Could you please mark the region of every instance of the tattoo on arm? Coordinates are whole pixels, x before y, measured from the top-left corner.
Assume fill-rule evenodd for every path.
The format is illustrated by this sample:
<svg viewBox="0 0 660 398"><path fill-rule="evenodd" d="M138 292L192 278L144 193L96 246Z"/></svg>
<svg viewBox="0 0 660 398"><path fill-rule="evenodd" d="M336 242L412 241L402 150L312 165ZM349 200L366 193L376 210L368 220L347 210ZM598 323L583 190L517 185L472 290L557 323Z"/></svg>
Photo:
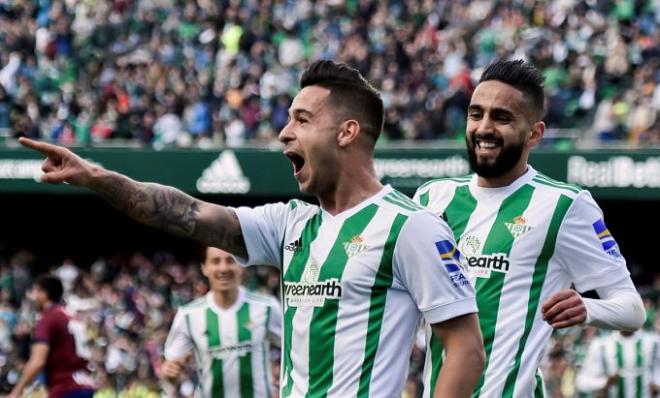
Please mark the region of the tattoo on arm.
<svg viewBox="0 0 660 398"><path fill-rule="evenodd" d="M100 196L114 207L141 223L164 230L175 235L192 238L206 245L220 248L238 256L247 257L247 253L238 217L232 209L203 202L192 197L175 188L152 183L140 183L118 173L110 172L95 180L90 187Z"/></svg>
<svg viewBox="0 0 660 398"><path fill-rule="evenodd" d="M190 237L194 231L199 209L198 200L174 188L152 183L139 183L119 174L111 173L107 178L93 186L94 191L116 208L138 221L147 225L161 229L180 236Z"/></svg>
<svg viewBox="0 0 660 398"><path fill-rule="evenodd" d="M209 246L217 247L244 258L248 257L245 243L240 225L239 219L235 211L229 208L221 208L222 213L218 214L213 217L208 217L203 219L218 220L222 220L223 228L215 228L203 222L198 223L193 235L193 237ZM202 207L210 205L202 202ZM199 210L203 213L204 209Z"/></svg>

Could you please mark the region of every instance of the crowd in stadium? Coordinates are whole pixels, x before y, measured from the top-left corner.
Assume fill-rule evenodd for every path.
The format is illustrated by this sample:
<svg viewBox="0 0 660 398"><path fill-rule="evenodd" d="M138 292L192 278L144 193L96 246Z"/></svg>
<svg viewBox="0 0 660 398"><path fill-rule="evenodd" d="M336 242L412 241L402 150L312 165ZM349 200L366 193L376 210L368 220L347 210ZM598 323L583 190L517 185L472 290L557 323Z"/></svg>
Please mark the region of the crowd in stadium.
<svg viewBox="0 0 660 398"><path fill-rule="evenodd" d="M92 352L91 362L96 370L99 386L96 397L115 397L117 392L123 392L122 398L145 398L161 396L158 376L163 357L163 348L175 311L179 306L205 294L208 289L207 281L201 274L199 260L179 261L169 252L163 251L147 256L141 253L118 254L108 258L100 258L92 264L75 264L70 258L50 270L63 282L67 310L86 326L87 343ZM34 264L39 261L31 252L21 250L0 262L0 342L0 395L10 391L29 355L37 313L29 296L34 274ZM249 268L244 281L249 288L272 294L279 288L279 275L273 268ZM195 372L191 366L191 382L182 384L183 397L192 392ZM35 398L43 391L43 385L32 393Z"/></svg>
<svg viewBox="0 0 660 398"><path fill-rule="evenodd" d="M69 258L51 267L50 271L61 279L66 291L66 308L87 326L88 343L92 349L92 361L99 383L99 390L94 397L154 398L159 396L161 386L158 380L164 345L175 311L179 306L205 294L208 288L206 280L201 274L198 258L178 259L169 251L158 251L148 254L136 252L118 253L112 256L100 258L91 264L76 264ZM8 392L16 381L19 373L29 353L36 312L28 297L36 266L43 261L28 251L20 250L0 259L0 385L0 394ZM584 359L588 344L599 332L593 327L575 327L555 333L543 364L545 381L549 397L579 397L575 382L577 370ZM272 267L253 267L247 269L243 283L250 289L276 296L279 288L279 274ZM412 353L409 379L406 385L406 397L416 397L421 393L422 371L424 359L423 341L419 341ZM660 324L654 321L660 298L660 277L654 286L647 286L645 302L649 316L645 329L660 331ZM195 371L191 365L188 379L180 387L181 396L191 396L196 380ZM44 392L43 381L29 393L28 397L42 397ZM279 357L273 351L272 362L276 373Z"/></svg>
<svg viewBox="0 0 660 398"><path fill-rule="evenodd" d="M312 59L327 58L355 65L382 93L387 113L384 140L412 140L463 139L465 111L476 78L484 65L499 57L527 58L544 71L548 101L547 126L574 130L577 135L593 142L660 143L660 5L657 0L449 1L391 0L313 1L210 1L43 0L1 2L0 13L0 131L7 137L25 135L65 144L99 144L120 138L160 148L169 146L268 145L276 142L277 133L287 120L287 109L300 73Z"/></svg>

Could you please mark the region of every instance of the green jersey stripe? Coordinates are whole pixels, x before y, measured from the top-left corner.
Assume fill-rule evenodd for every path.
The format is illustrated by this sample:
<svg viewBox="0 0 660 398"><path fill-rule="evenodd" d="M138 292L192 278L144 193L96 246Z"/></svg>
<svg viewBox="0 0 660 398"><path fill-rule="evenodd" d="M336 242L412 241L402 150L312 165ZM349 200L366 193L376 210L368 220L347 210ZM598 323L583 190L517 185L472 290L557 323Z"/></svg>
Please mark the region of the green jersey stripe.
<svg viewBox="0 0 660 398"><path fill-rule="evenodd" d="M542 173L537 173L536 177L555 184L564 186L575 191L576 193L583 190L579 185L567 183L568 182L561 181L551 178L548 176Z"/></svg>
<svg viewBox="0 0 660 398"><path fill-rule="evenodd" d="M564 186L559 185L539 178L535 177L532 181L540 184L552 187L552 188L561 189L576 193L575 191Z"/></svg>
<svg viewBox="0 0 660 398"><path fill-rule="evenodd" d="M534 190L533 186L525 184L502 202L494 223L486 239L482 253L485 255L497 253L509 254L514 241L513 235L509 232L505 224L524 213L530 202ZM489 278L478 278L475 285L480 326L484 341L484 347L486 355L486 361L484 369L488 369L494 340L501 295L504 283L505 274L498 272L491 274ZM485 381L485 372L483 372L472 396L478 397Z"/></svg>
<svg viewBox="0 0 660 398"><path fill-rule="evenodd" d="M249 351L239 358L240 392L242 398L251 398L254 394L253 390L252 369L252 355L251 351ZM246 301L241 307L237 313L237 318L238 340L239 344L251 343L252 335L250 328L249 304Z"/></svg>
<svg viewBox="0 0 660 398"><path fill-rule="evenodd" d="M539 372L537 372L535 376L536 384L535 392L534 394L534 398L545 398L545 389L542 376L541 376Z"/></svg>
<svg viewBox="0 0 660 398"><path fill-rule="evenodd" d="M324 307L315 307L313 311L309 340L309 357L314 359L314 364L310 359L309 370L309 376L307 397L324 398L332 384L334 363L334 350L339 300L326 300ZM344 248L344 242L350 242L352 238L361 234L377 213L379 206L375 204L371 204L345 220L329 253L319 272L319 280L337 279L341 282L344 270L349 256Z"/></svg>
<svg viewBox="0 0 660 398"><path fill-rule="evenodd" d="M382 325L387 293L393 282L392 264L394 248L401 229L408 217L399 213L395 218L390 229L381 258L378 271L371 292L368 324L364 358L359 384L357 396L368 396L370 383Z"/></svg>
<svg viewBox="0 0 660 398"><path fill-rule="evenodd" d="M384 196L383 199L388 202L395 205L408 211L416 211L419 209L417 209L412 206L408 204L403 202L403 201L391 194L387 194L389 195Z"/></svg>
<svg viewBox="0 0 660 398"><path fill-rule="evenodd" d="M467 185L456 188L452 199L445 210L445 216L450 220L449 224L452 229L455 240L458 241L466 227L470 217L476 208L477 204L476 200L471 194ZM442 363L443 347L436 339L432 337L430 347L432 368L430 381L431 389L431 393L433 393L436 385L437 379Z"/></svg>
<svg viewBox="0 0 660 398"><path fill-rule="evenodd" d="M393 191L392 194L401 201L406 204L417 210L424 210L424 208L407 196L397 191Z"/></svg>
<svg viewBox="0 0 660 398"><path fill-rule="evenodd" d="M208 347L210 348L220 347L221 343L220 336L220 332L218 315L208 307L206 314ZM224 397L223 372L223 365L222 360L214 358L212 360L212 376L213 374L211 393L212 397Z"/></svg>
<svg viewBox="0 0 660 398"><path fill-rule="evenodd" d="M316 238L323 219L320 212L309 219L302 232L301 236L302 242L305 242L300 251L295 252L290 264L282 280L291 281L299 281L301 280L304 267L310 255L311 244ZM291 375L292 368L291 351L293 320L297 307L290 306L285 308L283 329L284 333L283 350L283 378L285 384L281 394L287 398L291 393L293 382ZM283 293L283 301L287 301L286 300ZM283 287L282 292L285 292Z"/></svg>
<svg viewBox="0 0 660 398"><path fill-rule="evenodd" d="M262 354L263 361L263 365L264 385L266 386L266 390L269 397L272 395L271 384L268 377L270 370L270 366L268 365L269 355L270 354L267 348L268 346L267 342L269 338L269 329L271 313L271 308L273 307L268 306L267 308L265 324L264 325L264 341L262 344L263 356Z"/></svg>
<svg viewBox="0 0 660 398"><path fill-rule="evenodd" d="M547 273L549 260L554 253L557 235L562 222L573 200L564 195L560 195L551 219L542 249L534 269L529 295L527 312L523 334L519 342L518 350L515 359L514 365L507 377L502 397L505 398L513 398L515 389L515 382L519 372L523 353L535 318L538 310L541 292Z"/></svg>
<svg viewBox="0 0 660 398"><path fill-rule="evenodd" d="M636 398L642 398L643 389L642 376L643 370L642 347L642 340L640 337L635 346L636 352L636 365L638 369L638 374L636 377Z"/></svg>
<svg viewBox="0 0 660 398"><path fill-rule="evenodd" d="M580 188L572 185L562 183L558 181L545 178L540 174L534 177L533 181L558 188L565 189L570 191L574 193L578 193L582 190Z"/></svg>
<svg viewBox="0 0 660 398"><path fill-rule="evenodd" d="M429 191L425 191L427 192L422 193L419 198L420 202L421 205L426 207L427 205L428 207L429 199Z"/></svg>
<svg viewBox="0 0 660 398"><path fill-rule="evenodd" d="M434 183L442 181L452 181L460 183L465 183L470 181L472 177L470 176L472 175L465 175L467 176L451 177L444 177L433 179L421 185L417 190L421 190L425 188Z"/></svg>
<svg viewBox="0 0 660 398"><path fill-rule="evenodd" d="M470 192L468 186L460 186L455 189L453 197L446 209L445 214L448 220L452 220L449 223L452 229L456 241L458 241L466 227L470 217L475 209L477 204L477 202Z"/></svg>
<svg viewBox="0 0 660 398"><path fill-rule="evenodd" d="M618 340L616 343L616 362L618 370L621 370L623 367L623 352L622 345ZM620 376L620 372L617 372L617 378L618 398L625 398L625 382L624 377Z"/></svg>

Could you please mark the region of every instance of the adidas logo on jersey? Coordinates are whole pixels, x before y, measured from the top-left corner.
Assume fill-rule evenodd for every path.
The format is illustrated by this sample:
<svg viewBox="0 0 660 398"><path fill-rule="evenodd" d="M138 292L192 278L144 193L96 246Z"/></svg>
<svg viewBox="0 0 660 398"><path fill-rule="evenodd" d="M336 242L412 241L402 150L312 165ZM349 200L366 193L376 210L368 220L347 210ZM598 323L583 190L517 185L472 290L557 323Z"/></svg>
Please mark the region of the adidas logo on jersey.
<svg viewBox="0 0 660 398"><path fill-rule="evenodd" d="M225 150L203 172L201 177L197 180L196 185L197 190L202 193L247 193L250 189L250 182L244 175L235 154L230 150Z"/></svg>
<svg viewBox="0 0 660 398"><path fill-rule="evenodd" d="M322 307L327 299L340 299L342 295L342 286L338 279L335 278L313 283L299 282L285 282L285 287L284 291L288 306L295 307Z"/></svg>
<svg viewBox="0 0 660 398"><path fill-rule="evenodd" d="M510 262L507 255L503 253L493 253L495 254L477 256L467 257L467 260L469 268L469 273L471 277L476 277L489 278L492 271L504 273L509 272Z"/></svg>
<svg viewBox="0 0 660 398"><path fill-rule="evenodd" d="M299 238L294 241L288 244L284 247L285 250L293 252L298 252L302 250L302 240L303 239Z"/></svg>

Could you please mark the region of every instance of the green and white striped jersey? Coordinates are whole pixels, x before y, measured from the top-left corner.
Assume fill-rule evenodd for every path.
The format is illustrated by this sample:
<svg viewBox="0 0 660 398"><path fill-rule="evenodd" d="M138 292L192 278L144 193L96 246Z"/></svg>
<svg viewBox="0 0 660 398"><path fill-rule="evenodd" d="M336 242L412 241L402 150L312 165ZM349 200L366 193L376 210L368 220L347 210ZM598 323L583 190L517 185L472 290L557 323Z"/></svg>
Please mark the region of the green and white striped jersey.
<svg viewBox="0 0 660 398"><path fill-rule="evenodd" d="M460 250L467 261L470 280L475 287L481 327L487 359L485 368L472 397L533 397L535 390L542 395L542 387L536 372L552 330L540 313L540 305L553 294L574 284L580 292L611 285L630 277L615 241L605 226L602 213L588 192L571 185L552 180L529 167L528 171L509 186L500 188L484 188L477 186L477 175L431 181L418 189L414 199L445 218L452 229ZM436 383L435 374L442 361L442 349L435 339L429 342L425 374L425 397L429 397Z"/></svg>
<svg viewBox="0 0 660 398"><path fill-rule="evenodd" d="M660 385L660 353L659 346L660 340L657 334L644 331L639 331L630 336L626 337L617 332L613 332L593 340L589 346L586 358L578 374L576 382L579 391L586 393L593 393L602 391L606 386L609 377L616 376L616 382L608 389L606 397L613 398L650 398L654 396L651 392L651 384Z"/></svg>
<svg viewBox="0 0 660 398"><path fill-rule="evenodd" d="M270 338L278 342L281 338L281 310L278 302L275 298L251 292L241 287L236 303L228 309L223 309L215 303L212 292L178 309L166 341L164 355L167 360L175 360L183 358L193 351L200 383L197 395L206 398L217 398L228 397L235 398L259 397L266 398L271 396L272 384L269 356Z"/></svg>
<svg viewBox="0 0 660 398"><path fill-rule="evenodd" d="M244 264L272 264L280 266L283 274L284 332L281 395L285 397L396 397L401 395L405 383L415 330L421 315L432 324L476 311L474 293L458 262L450 229L440 218L425 210L387 185L377 194L351 209L333 216L316 206L295 200L287 204L272 204L253 209L237 208L249 258L241 260Z"/></svg>

